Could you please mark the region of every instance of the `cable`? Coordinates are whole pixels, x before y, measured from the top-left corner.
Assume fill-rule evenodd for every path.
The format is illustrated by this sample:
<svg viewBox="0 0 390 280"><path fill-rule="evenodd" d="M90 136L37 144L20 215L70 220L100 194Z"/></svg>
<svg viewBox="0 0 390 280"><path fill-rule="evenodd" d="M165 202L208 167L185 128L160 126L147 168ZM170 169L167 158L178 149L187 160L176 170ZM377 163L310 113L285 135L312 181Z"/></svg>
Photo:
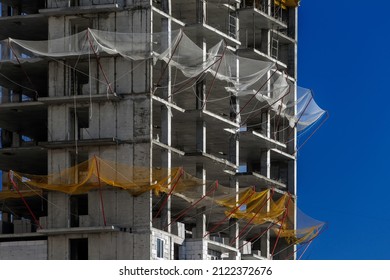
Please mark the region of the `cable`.
<svg viewBox="0 0 390 280"><path fill-rule="evenodd" d="M219 69L222 63L225 53L227 49L227 45L225 41L225 47L220 58L219 57L219 62L214 76L210 87L207 94L206 95L202 109L204 108L206 104L210 94L215 82L216 78L218 74Z"/></svg>
<svg viewBox="0 0 390 280"><path fill-rule="evenodd" d="M102 72L102 73L107 85L107 93L109 89L114 96L116 96L116 94L113 90L106 74L103 68L103 67L100 62L100 58L94 47L93 47L91 39L89 37L90 31L88 28L87 34L87 38L89 42L91 48L96 58L97 63L99 67ZM93 38L93 35L92 36ZM96 42L96 39L95 40Z"/></svg>
<svg viewBox="0 0 390 280"><path fill-rule="evenodd" d="M161 74L157 82L156 81L156 85L158 85L162 78L162 77L164 74L169 65L169 64L173 57L175 52L177 49L183 37L183 33L184 34L181 30L180 32L180 37L178 41L175 45L174 49L163 70L161 73Z"/></svg>
<svg viewBox="0 0 390 280"><path fill-rule="evenodd" d="M274 193L274 188L272 188L271 193L271 194L266 200L259 208L255 213L253 216L247 223L242 230L241 229L239 233L230 243L230 245L233 245L240 236L244 233L246 229L249 225L255 218L258 215L265 205L267 205L268 201L273 197Z"/></svg>
<svg viewBox="0 0 390 280"><path fill-rule="evenodd" d="M283 225L288 214L288 207L290 202L292 198L290 194L289 193L289 198L287 204L285 208L286 209L285 212L284 216L283 216L279 230L276 241L275 242L273 249L271 253L271 259L274 255L274 253L280 237L283 226Z"/></svg>
<svg viewBox="0 0 390 280"><path fill-rule="evenodd" d="M154 218L157 218L161 212L163 208L168 201L169 198L172 194L181 178L184 174L184 173L183 169L179 169L178 174L179 172L179 176L173 186L170 190L162 204L161 204L159 209Z"/></svg>
<svg viewBox="0 0 390 280"><path fill-rule="evenodd" d="M252 191L248 197L240 204L233 209L229 214L225 216L225 218L218 223L213 228L208 231L209 232L202 237L205 237L216 230L223 222L230 218L231 215L235 213L235 212L241 208L241 206L245 204L249 199L250 198L256 193L254 189L252 189Z"/></svg>
<svg viewBox="0 0 390 280"><path fill-rule="evenodd" d="M14 187L17 192L20 196L23 202L28 210L30 214L34 220L34 221L38 226L41 230L42 228L42 227L39 222L39 221L36 217L25 199L19 190L18 186L17 185L14 181L11 175L12 170L11 169L8 173L8 178Z"/></svg>
<svg viewBox="0 0 390 280"><path fill-rule="evenodd" d="M16 59L21 68L27 79L32 87L33 88L35 88L34 84L33 84L31 79L30 78L22 65L22 64L15 52L11 44L11 40L9 37L8 42L8 46L10 49L12 53ZM37 90L34 89L33 91L36 95L35 98L36 100L39 95L37 91Z"/></svg>
<svg viewBox="0 0 390 280"><path fill-rule="evenodd" d="M199 199L191 204L191 205L179 213L179 215L164 228L166 228L177 221L183 216L191 209L201 202L202 200L208 196L216 191L218 187L217 180L215 183L215 186Z"/></svg>

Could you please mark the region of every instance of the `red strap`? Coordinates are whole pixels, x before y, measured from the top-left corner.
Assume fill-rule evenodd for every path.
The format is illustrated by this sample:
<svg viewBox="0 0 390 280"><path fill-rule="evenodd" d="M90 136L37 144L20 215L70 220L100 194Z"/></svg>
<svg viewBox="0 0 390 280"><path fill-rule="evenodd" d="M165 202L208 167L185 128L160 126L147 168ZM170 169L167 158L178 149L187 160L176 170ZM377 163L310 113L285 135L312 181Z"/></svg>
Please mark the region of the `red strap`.
<svg viewBox="0 0 390 280"><path fill-rule="evenodd" d="M183 176L184 172L182 168L181 167L179 171L180 173L180 174L172 188L170 190L165 199L159 208L159 209L154 218L157 218L158 216L161 212L163 208L168 201L169 198L176 187L178 183L182 176Z"/></svg>
<svg viewBox="0 0 390 280"><path fill-rule="evenodd" d="M99 191L100 201L102 209L102 213L104 224L105 227L106 225L106 218L105 214L104 205L103 197L101 187L101 182L99 168L98 162L96 156L94 156L96 166L97 174L99 185Z"/></svg>
<svg viewBox="0 0 390 280"><path fill-rule="evenodd" d="M33 219L34 219L35 224L38 225L39 228L42 229L42 227L39 222L39 221L34 214L29 206L27 202L20 191L17 185L14 181L10 174L11 174L12 170L10 170L8 174L8 177L9 179L12 183L15 189L20 196L25 205Z"/></svg>

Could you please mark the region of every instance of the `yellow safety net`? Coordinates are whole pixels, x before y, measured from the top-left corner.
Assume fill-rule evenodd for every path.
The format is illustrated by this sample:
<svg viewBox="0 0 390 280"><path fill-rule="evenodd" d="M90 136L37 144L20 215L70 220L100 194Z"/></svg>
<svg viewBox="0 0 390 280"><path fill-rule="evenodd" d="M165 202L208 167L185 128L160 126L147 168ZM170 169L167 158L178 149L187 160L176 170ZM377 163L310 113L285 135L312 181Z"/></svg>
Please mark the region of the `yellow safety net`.
<svg viewBox="0 0 390 280"><path fill-rule="evenodd" d="M173 168L169 170L158 168L132 167L115 162L104 160L97 157L93 157L87 161L81 163L57 173L46 175L35 175L12 172L12 176L14 181L30 187L52 191L57 191L69 194L81 194L100 187L107 186L111 186L129 191L131 194L136 195L152 190L157 193L164 192L168 192L169 188L171 184L179 173L179 168Z"/></svg>
<svg viewBox="0 0 390 280"><path fill-rule="evenodd" d="M261 192L254 193L250 190L243 191L245 192L240 193L238 201L236 204L242 205L238 210L233 213L226 211L225 214L230 216L231 218L244 219L249 221L254 224L263 224L267 222L276 222L279 216L282 215L285 210L286 200L289 196L287 194L276 200L272 199L272 195L270 190L266 190ZM217 203L225 206L230 208L234 208L234 197L224 200L218 200Z"/></svg>
<svg viewBox="0 0 390 280"><path fill-rule="evenodd" d="M275 235L286 239L288 243L293 244L300 244L309 242L313 240L321 231L325 224L310 217L305 214L295 206L295 202L291 200L285 208L285 211L283 215L279 217L280 223L276 226L272 228Z"/></svg>
<svg viewBox="0 0 390 280"><path fill-rule="evenodd" d="M136 196L149 191L153 191L157 195L164 193L183 200L188 204L180 203L181 207L205 206L210 208L227 218L234 218L245 223L256 225L271 224L274 233L296 244L309 241L317 235L323 223L311 224L296 229L295 210L295 203L290 194L276 195L274 191L269 189L257 193L253 188L242 189L237 193L235 189L221 186L214 182L207 182L205 187L202 180L187 173L181 168L174 168L168 169L160 168L134 167L93 157L87 161L63 170L58 173L46 175L31 175L10 171L9 177L18 190L3 190L0 194L0 201L24 197L42 196L42 190L62 192L68 194L83 194L95 189L111 187L123 189Z"/></svg>
<svg viewBox="0 0 390 280"><path fill-rule="evenodd" d="M300 0L274 0L274 2L276 6L280 6L284 9L287 9L287 7L294 7L294 8L299 6L300 2Z"/></svg>
<svg viewBox="0 0 390 280"><path fill-rule="evenodd" d="M278 233L280 237L284 238L291 244L300 244L304 243L309 242L319 235L319 233L323 226L323 224L318 225L307 228L301 229L282 229L279 234L279 229L276 228L272 228L276 235L278 235Z"/></svg>
<svg viewBox="0 0 390 280"><path fill-rule="evenodd" d="M324 223L310 218L297 209L294 201L289 194L285 194L277 199L273 198L274 194L272 190L267 190L260 192L255 192L253 195L253 190L250 189L240 192L238 200L236 204L241 205L238 210L233 212L229 210L224 213L232 218L242 219L254 225L261 225L267 223L274 224L269 227L273 231L275 235L286 239L289 244L300 244L308 242L314 239L320 232L324 225ZM235 198L231 197L224 200L219 200L216 202L229 208L233 208L235 204Z"/></svg>
<svg viewBox="0 0 390 280"><path fill-rule="evenodd" d="M24 190L20 191L20 194L17 192L13 190L4 190L0 192L0 201L8 199L20 199L22 194L23 197L32 197L42 195L42 191L38 190L31 191L27 190Z"/></svg>

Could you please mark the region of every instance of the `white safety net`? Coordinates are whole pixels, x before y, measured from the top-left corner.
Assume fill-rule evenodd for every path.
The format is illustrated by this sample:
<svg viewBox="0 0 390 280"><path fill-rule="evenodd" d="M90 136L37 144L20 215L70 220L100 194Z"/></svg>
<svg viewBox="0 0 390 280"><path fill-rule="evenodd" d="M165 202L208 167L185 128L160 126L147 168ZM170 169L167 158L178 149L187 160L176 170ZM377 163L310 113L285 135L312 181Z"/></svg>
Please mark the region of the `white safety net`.
<svg viewBox="0 0 390 280"><path fill-rule="evenodd" d="M65 57L96 56L118 55L126 59L138 61L152 59L154 64L158 61L163 61L180 70L186 78L192 79L202 75L210 74L216 79L227 82L225 88L227 97L232 94L250 101L254 100L271 107L289 120L291 127L296 127L298 131L303 130L318 120L325 112L315 102L310 90L297 87L297 100L291 84L284 74L273 75L277 72L274 63L239 56L233 53L222 40L205 51L194 42L181 30L169 32L151 33L123 33L89 29L70 36L43 41L29 41L10 38L1 42L3 47L9 47L13 57L18 59L18 63L35 58L48 58L56 59ZM247 106L246 110L241 113L250 115L251 111L260 110L252 106ZM7 73L1 71L2 76L6 77ZM7 61L12 64L16 61ZM2 69L9 69L9 66ZM2 64L7 62L3 60Z"/></svg>
<svg viewBox="0 0 390 280"><path fill-rule="evenodd" d="M322 117L326 112L326 111L319 107L313 97L312 90L300 87L297 87L297 98L295 102L289 102L285 111L285 116L289 119L291 127L296 127L298 132L302 131L314 123ZM294 110L296 106L296 111Z"/></svg>

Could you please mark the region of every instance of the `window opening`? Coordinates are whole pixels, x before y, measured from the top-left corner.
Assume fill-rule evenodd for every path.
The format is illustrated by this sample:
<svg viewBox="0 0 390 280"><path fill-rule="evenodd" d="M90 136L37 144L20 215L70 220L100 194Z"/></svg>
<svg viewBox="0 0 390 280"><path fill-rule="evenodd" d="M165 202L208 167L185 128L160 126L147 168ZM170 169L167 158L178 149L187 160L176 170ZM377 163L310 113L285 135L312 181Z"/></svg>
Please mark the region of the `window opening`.
<svg viewBox="0 0 390 280"><path fill-rule="evenodd" d="M70 226L73 227L79 227L80 225L80 220L79 216L84 215L88 215L88 196L87 194L83 194L81 195L72 195L70 198Z"/></svg>
<svg viewBox="0 0 390 280"><path fill-rule="evenodd" d="M164 258L164 240L163 240L159 238L157 238L157 258L162 258L160 259Z"/></svg>
<svg viewBox="0 0 390 280"><path fill-rule="evenodd" d="M70 246L70 259L73 260L88 260L88 239L86 238L81 238L79 239L71 239L69 240Z"/></svg>

